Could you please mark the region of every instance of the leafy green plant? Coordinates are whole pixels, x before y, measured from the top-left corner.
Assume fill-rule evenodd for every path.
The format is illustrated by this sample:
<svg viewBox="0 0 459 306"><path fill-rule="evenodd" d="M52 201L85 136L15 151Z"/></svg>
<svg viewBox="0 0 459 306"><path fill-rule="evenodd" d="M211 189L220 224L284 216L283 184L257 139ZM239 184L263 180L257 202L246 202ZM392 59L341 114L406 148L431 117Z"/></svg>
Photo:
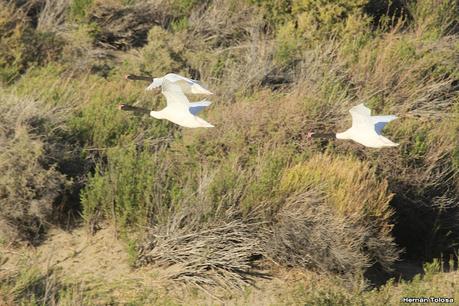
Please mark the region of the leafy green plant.
<svg viewBox="0 0 459 306"><path fill-rule="evenodd" d="M88 15L90 9L93 3L93 0L75 0L71 2L70 11L71 15L78 20L83 21Z"/></svg>
<svg viewBox="0 0 459 306"><path fill-rule="evenodd" d="M30 67L36 65L43 65L49 62L59 59L61 53L63 41L53 33L42 32L38 32L33 29L28 21L24 12L19 10L15 10L14 5L3 3L0 6L0 37L2 42L0 46L0 81L3 83L10 83L14 81Z"/></svg>

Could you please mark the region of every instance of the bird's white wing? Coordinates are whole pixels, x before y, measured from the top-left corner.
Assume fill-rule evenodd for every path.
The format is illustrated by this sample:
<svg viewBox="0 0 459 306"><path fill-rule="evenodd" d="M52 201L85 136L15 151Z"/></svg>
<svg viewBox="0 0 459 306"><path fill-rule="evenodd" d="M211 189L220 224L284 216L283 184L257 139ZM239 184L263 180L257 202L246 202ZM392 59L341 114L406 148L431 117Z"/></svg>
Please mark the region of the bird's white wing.
<svg viewBox="0 0 459 306"><path fill-rule="evenodd" d="M371 119L373 121L375 130L378 135L380 135L385 125L389 122L397 118L396 116L392 115L389 115L385 116L372 116Z"/></svg>
<svg viewBox="0 0 459 306"><path fill-rule="evenodd" d="M191 102L190 105L189 109L192 114L195 115L211 104L211 102L206 100L201 100L203 101L195 102Z"/></svg>
<svg viewBox="0 0 459 306"><path fill-rule="evenodd" d="M170 73L164 76L164 79L174 82L180 85L182 89L183 92L189 94L202 94L209 95L214 94L208 90L204 87L203 87L199 81L181 76L179 75Z"/></svg>
<svg viewBox="0 0 459 306"><path fill-rule="evenodd" d="M368 108L363 105L365 104L359 104L359 105L352 107L349 111L351 114L351 116L357 115L370 116L371 116L371 110Z"/></svg>
<svg viewBox="0 0 459 306"><path fill-rule="evenodd" d="M171 82L166 79L165 79L162 84L162 94L166 97L167 103L167 107L171 107L179 109L184 109L188 111L189 111L190 104L188 99L183 92L181 88L177 83Z"/></svg>
<svg viewBox="0 0 459 306"><path fill-rule="evenodd" d="M373 121L369 118L371 118L371 113L370 109L366 108L363 104L359 104L359 105L352 107L349 111L351 115L352 119L352 128L355 130L365 131L369 131L374 130L373 125Z"/></svg>
<svg viewBox="0 0 459 306"><path fill-rule="evenodd" d="M165 74L164 79L165 79L171 82L174 82L183 81L187 82L190 86L194 84L198 84L200 83L196 80L195 80L178 75L176 74L170 73L166 75Z"/></svg>

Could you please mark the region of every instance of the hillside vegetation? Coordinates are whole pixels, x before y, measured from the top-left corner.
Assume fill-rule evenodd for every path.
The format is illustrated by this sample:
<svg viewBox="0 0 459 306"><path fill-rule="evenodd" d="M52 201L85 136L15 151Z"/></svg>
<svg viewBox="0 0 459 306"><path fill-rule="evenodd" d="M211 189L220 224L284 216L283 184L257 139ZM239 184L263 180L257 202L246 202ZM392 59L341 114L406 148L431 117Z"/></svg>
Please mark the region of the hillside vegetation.
<svg viewBox="0 0 459 306"><path fill-rule="evenodd" d="M9 304L41 305L110 304L232 304L381 305L396 303L403 297L441 296L459 299L457 268L459 230L459 3L454 0L286 0L41 0L21 1L0 0L0 299ZM83 283L65 276L65 270L41 269L39 263L24 259L5 269L15 253L25 258L29 248L39 248L53 240L50 231L56 228L73 233L84 229L90 236L110 227L124 248L124 259L131 268L129 281L89 280ZM120 112L115 106L125 103L157 110L166 105L163 96L144 91L146 83L126 81L124 75L131 73L156 77L171 72L201 80L215 94L203 116L216 127L211 129L185 129L169 122ZM400 146L376 150L348 141L307 139L310 131L340 132L350 126L349 108L363 102L377 114L394 114L400 117L385 128L385 134ZM424 269L425 276L404 273L405 265ZM144 270L162 275L140 280L134 276Z"/></svg>

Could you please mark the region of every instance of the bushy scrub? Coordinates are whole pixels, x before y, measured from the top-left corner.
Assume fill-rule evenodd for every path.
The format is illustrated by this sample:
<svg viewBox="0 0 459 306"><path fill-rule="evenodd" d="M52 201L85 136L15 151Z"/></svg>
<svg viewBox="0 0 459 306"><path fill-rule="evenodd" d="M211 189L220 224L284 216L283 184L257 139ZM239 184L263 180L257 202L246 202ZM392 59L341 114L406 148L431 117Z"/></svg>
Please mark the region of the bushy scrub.
<svg viewBox="0 0 459 306"><path fill-rule="evenodd" d="M254 264L253 259L261 254L261 244L257 231L258 224L249 218L244 219L238 218L238 209L234 207L224 207L218 217L203 222L202 216L206 214L206 209L202 212L200 205L185 207L171 215L166 222L154 226L147 237L147 241L140 246L137 265L155 264L164 268L168 278L190 284L204 287L217 286L230 290L235 288L241 289L255 281L255 276L262 276Z"/></svg>
<svg viewBox="0 0 459 306"><path fill-rule="evenodd" d="M65 176L56 169L57 165L52 156L60 156L52 152L58 148L56 144L56 132L64 129L62 121L65 117L65 112L25 98L18 98L3 92L0 105L0 141L2 149L0 156L0 203L2 207L0 214L0 233L3 241L12 242L19 240L34 242L40 241L46 225L51 219L55 202L62 193L69 182Z"/></svg>
<svg viewBox="0 0 459 306"><path fill-rule="evenodd" d="M81 20L88 16L88 12L92 5L94 1L92 0L75 0L71 2L70 11L71 16L77 19Z"/></svg>
<svg viewBox="0 0 459 306"><path fill-rule="evenodd" d="M249 0L249 2L257 5L263 8L264 18L268 20L270 25L273 27L275 27L283 23L286 19L290 17L291 13L292 1L271 0L265 1L267 0Z"/></svg>
<svg viewBox="0 0 459 306"><path fill-rule="evenodd" d="M96 25L95 38L95 44L100 47L105 48L123 50L127 50L133 47L141 47L145 45L147 41L147 32L155 25L165 27L169 26L171 21L182 17L182 13L174 7L174 3L170 1L138 1L131 3L128 1L98 1L93 5L89 6L89 9L84 9L84 13L88 22Z"/></svg>
<svg viewBox="0 0 459 306"><path fill-rule="evenodd" d="M292 13L292 17L278 27L277 31L276 40L277 48L276 57L279 62L285 65L289 65L300 59L305 46L311 47L327 39L333 38L353 40L355 36L365 32L365 30L369 25L371 18L365 14L363 9L368 0L356 1L350 1L346 0L340 1L316 0L299 0L297 1L292 1L291 7Z"/></svg>
<svg viewBox="0 0 459 306"><path fill-rule="evenodd" d="M457 30L459 19L458 15L459 11L459 7L457 2L452 0L439 1L431 0L422 1L410 2L408 5L408 12L413 20L412 25L415 34L424 38L425 39L430 39L435 40L442 36L450 34Z"/></svg>
<svg viewBox="0 0 459 306"><path fill-rule="evenodd" d="M448 252L453 249L456 243L459 232L453 217L457 214L458 192L458 172L454 165L454 153L458 146L457 131L457 115L453 113L452 121L447 119L427 124L408 122L401 124L399 132L405 133L410 141L403 144L403 150L401 156L390 155L380 158L378 165L384 175L388 177L390 189L396 193L393 203L399 214L399 220L396 224L395 231L410 253L422 254L426 257L437 256L444 252ZM420 235L425 238L411 244L414 235ZM391 167L386 164L390 159Z"/></svg>
<svg viewBox="0 0 459 306"><path fill-rule="evenodd" d="M155 26L149 31L148 36L149 43L142 49L142 60L139 67L141 71L144 71L151 75L163 75L172 71L179 72L183 67L183 61L180 54L183 50L183 41L184 36L177 35L173 35L158 26Z"/></svg>
<svg viewBox="0 0 459 306"><path fill-rule="evenodd" d="M305 266L317 266L322 269L337 269L342 272L353 270L354 276L357 271L364 271L364 268L376 263L389 270L399 255L391 234L390 218L393 212L389 206L391 196L387 190L387 183L378 180L368 164L363 163L351 158L335 158L325 155L316 155L304 162L286 170L283 175L280 182L280 192L285 194L286 201L278 216L279 227L273 225L273 230L279 237L277 248L274 254L288 263L290 258L293 265L297 264ZM329 256L314 254L317 247L324 250L331 249ZM336 237L342 233L348 238L341 238L336 240L348 242L342 244L337 241L330 241ZM326 225L318 220L328 220ZM324 264L321 260L330 261ZM337 231L333 234L328 232L329 231ZM325 225L324 229L318 228ZM307 258L313 258L308 262ZM288 228L298 228L293 230Z"/></svg>
<svg viewBox="0 0 459 306"><path fill-rule="evenodd" d="M8 83L15 80L31 66L36 65L41 65L59 58L62 47L62 41L52 33L35 31L31 26L26 15L23 11L15 9L13 5L2 2L0 6L0 80L4 83Z"/></svg>
<svg viewBox="0 0 459 306"><path fill-rule="evenodd" d="M99 165L96 169L95 173L91 176L87 185L81 196L84 217L91 226L92 230L96 230L102 220L109 219L116 224L118 230L125 233L139 226L147 225L160 219L159 213L167 210L169 206L167 187L167 181L164 177L163 169L159 156L146 150L137 150L135 146L113 147L106 152L107 160L107 166Z"/></svg>
<svg viewBox="0 0 459 306"><path fill-rule="evenodd" d="M457 220L458 187L457 50L455 4L451 1L413 1L406 6L410 12L398 20L387 8L391 1L309 0L276 1L235 0L95 1L71 1L68 19L56 31L66 41L60 58L60 50L46 47L56 36L39 32L19 17L26 13L2 9L0 65L6 80L23 75L6 89L21 97L5 107L5 126L0 126L0 142L5 145L0 157L0 169L21 183L2 177L0 202L8 203L4 214L23 213L22 226L48 219L52 202L64 203L60 196L66 184L65 169L84 169L75 177L83 191L79 194L85 220L92 231L110 222L129 240L131 259L138 265L156 264L165 269L168 278L195 285L241 288L254 281L260 260L272 275L285 268L306 273L311 270L362 284L361 277L370 267L390 271L403 246L414 259L429 259L444 252L454 253L459 239ZM116 104L125 103L156 110L166 105L163 96L144 91L145 83L124 81L123 74L131 73L155 76L171 72L199 79L216 94L208 98L214 103L200 115L216 126L212 129L185 129L171 123L117 110ZM376 151L349 141L307 139L310 131L339 132L350 126L349 108L363 102L377 114L394 114L400 117L385 128L384 134L401 146ZM311 290L301 287L294 303L339 304L363 303L361 293L351 295L341 286ZM1 218L0 225L14 232L11 219ZM27 233L30 228L16 226L16 233ZM70 164L66 152L81 163ZM36 106L28 116L28 105Z"/></svg>
<svg viewBox="0 0 459 306"><path fill-rule="evenodd" d="M374 109L399 114L400 119L387 127L385 131L400 141L400 151L389 152L373 155L368 151L366 155L379 167L382 176L388 179L390 190L396 194L393 203L399 213L394 232L408 248L408 253L417 253L427 257L437 255L453 248L445 240L456 241L457 230L448 216L457 215L457 173L454 169L452 156L457 145L457 113L455 109L457 102L457 92L454 85L457 81L457 67L452 65L455 51L453 45L446 43L450 38L438 36L429 38L403 34L395 30L373 40L359 51L358 61L353 65L351 77L362 86L361 97L370 96L369 102ZM411 243L415 236L426 237L423 243ZM373 78L368 79L369 70ZM419 3L420 7L426 3Z"/></svg>

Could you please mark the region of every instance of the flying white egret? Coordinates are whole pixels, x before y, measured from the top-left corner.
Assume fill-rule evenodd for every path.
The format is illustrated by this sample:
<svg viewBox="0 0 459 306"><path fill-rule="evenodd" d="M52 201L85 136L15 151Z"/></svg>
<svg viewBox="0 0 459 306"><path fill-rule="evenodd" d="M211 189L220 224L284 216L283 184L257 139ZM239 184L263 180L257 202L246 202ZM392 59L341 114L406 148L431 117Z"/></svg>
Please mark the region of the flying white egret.
<svg viewBox="0 0 459 306"><path fill-rule="evenodd" d="M144 113L158 119L165 119L181 126L189 128L208 127L215 127L196 115L200 111L211 104L211 101L204 100L197 102L190 102L183 92L181 86L174 82L171 82L167 80L163 80L161 85L162 93L166 98L167 102L167 106L160 111L151 111L147 109L132 106L124 104L118 106L119 110L132 111L138 113Z"/></svg>
<svg viewBox="0 0 459 306"><path fill-rule="evenodd" d="M145 76L127 75L125 79L132 80L142 80L147 81L152 83L145 90L152 90L156 89L161 86L165 80L178 84L182 90L186 94L200 94L209 95L214 94L208 90L201 85L199 81L187 78L173 73L169 73L162 77L156 78Z"/></svg>
<svg viewBox="0 0 459 306"><path fill-rule="evenodd" d="M352 107L349 111L352 118L352 127L342 133L330 134L315 133L311 132L308 134L308 138L314 137L315 138L328 138L349 139L368 147L377 148L398 146L398 144L393 142L385 137L381 135L382 130L387 123L397 118L395 115L377 116L371 116L371 110L362 104Z"/></svg>

